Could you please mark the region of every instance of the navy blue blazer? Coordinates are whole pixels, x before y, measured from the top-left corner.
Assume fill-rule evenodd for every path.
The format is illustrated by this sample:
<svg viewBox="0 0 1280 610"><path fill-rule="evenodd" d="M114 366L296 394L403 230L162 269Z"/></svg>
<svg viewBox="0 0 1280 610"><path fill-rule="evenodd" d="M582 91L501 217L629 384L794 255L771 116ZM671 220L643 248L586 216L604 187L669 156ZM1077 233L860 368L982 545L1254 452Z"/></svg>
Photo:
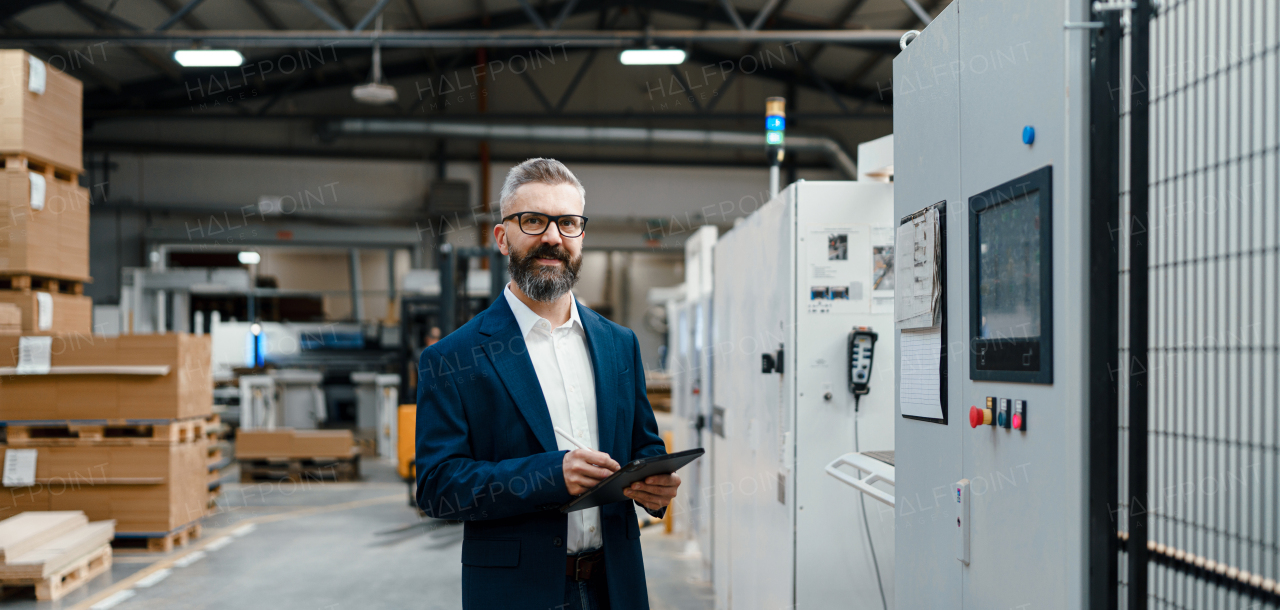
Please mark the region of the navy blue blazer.
<svg viewBox="0 0 1280 610"><path fill-rule="evenodd" d="M519 325L506 299L500 296L488 309L423 352L419 365L416 453L418 504L431 517L464 521L462 591L465 610L556 610L564 605L567 517L557 509L570 500L561 467L566 452L558 449L549 412ZM642 359L635 333L578 304L595 375L599 447L621 464L643 457L666 454L647 398ZM609 596L613 610L649 609L635 504L620 501L600 508Z"/></svg>

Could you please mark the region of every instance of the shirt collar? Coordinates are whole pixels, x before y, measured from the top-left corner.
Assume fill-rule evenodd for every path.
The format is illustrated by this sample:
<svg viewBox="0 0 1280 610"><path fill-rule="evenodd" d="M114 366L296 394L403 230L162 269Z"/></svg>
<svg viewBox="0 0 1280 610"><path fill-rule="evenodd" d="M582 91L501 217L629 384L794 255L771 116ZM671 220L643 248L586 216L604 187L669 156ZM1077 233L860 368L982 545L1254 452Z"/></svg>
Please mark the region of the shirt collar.
<svg viewBox="0 0 1280 610"><path fill-rule="evenodd" d="M504 290L504 295L515 317L520 328L522 337L527 337L536 324L541 320L548 322L546 327L551 328L551 322L538 315L514 294L508 285ZM568 323L571 327L583 328L577 308L576 297L571 294L571 308L570 319Z"/></svg>

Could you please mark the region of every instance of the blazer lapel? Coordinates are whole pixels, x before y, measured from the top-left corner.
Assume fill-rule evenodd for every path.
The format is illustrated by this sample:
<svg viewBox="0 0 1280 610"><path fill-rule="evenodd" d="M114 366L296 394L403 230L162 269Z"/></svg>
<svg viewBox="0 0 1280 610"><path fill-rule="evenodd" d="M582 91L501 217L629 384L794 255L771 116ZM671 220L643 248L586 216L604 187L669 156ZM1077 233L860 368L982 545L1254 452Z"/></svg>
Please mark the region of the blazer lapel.
<svg viewBox="0 0 1280 610"><path fill-rule="evenodd" d="M600 446L598 450L612 455L617 412L620 405L613 399L617 372L615 347L608 329L596 313L579 304L579 316L583 324L592 361L596 399L598 434ZM623 459L614 456L619 463L626 463Z"/></svg>
<svg viewBox="0 0 1280 610"><path fill-rule="evenodd" d="M548 407L518 324L505 297L500 296L489 309L479 331L481 335L488 337L484 342L483 349L514 402L546 452L559 452Z"/></svg>

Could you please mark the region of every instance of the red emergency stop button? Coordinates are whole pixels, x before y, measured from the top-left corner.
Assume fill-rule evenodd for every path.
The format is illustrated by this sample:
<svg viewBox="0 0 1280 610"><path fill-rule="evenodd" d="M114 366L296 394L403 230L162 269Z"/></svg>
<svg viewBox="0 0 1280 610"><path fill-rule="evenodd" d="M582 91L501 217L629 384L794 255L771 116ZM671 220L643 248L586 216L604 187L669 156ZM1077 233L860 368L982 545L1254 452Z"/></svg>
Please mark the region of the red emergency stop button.
<svg viewBox="0 0 1280 610"><path fill-rule="evenodd" d="M991 409L980 409L976 406L972 406L969 415L969 422L972 428L976 428L980 425L990 425L992 418Z"/></svg>

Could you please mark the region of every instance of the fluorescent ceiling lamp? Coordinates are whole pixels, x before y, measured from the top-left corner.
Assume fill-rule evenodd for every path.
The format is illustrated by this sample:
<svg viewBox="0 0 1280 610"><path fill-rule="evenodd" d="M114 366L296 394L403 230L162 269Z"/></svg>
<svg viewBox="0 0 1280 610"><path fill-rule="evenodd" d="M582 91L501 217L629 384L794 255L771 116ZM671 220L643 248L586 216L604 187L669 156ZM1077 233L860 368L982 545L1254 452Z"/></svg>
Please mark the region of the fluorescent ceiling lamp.
<svg viewBox="0 0 1280 610"><path fill-rule="evenodd" d="M244 58L240 52L235 50L193 49L175 51L173 56L175 61L184 67L237 67L243 64Z"/></svg>
<svg viewBox="0 0 1280 610"><path fill-rule="evenodd" d="M252 265L260 263L261 257L258 252L250 251L243 251L238 253L238 261L242 264Z"/></svg>
<svg viewBox="0 0 1280 610"><path fill-rule="evenodd" d="M679 49L633 49L622 51L618 60L624 65L677 65L683 63L686 57L686 51Z"/></svg>

